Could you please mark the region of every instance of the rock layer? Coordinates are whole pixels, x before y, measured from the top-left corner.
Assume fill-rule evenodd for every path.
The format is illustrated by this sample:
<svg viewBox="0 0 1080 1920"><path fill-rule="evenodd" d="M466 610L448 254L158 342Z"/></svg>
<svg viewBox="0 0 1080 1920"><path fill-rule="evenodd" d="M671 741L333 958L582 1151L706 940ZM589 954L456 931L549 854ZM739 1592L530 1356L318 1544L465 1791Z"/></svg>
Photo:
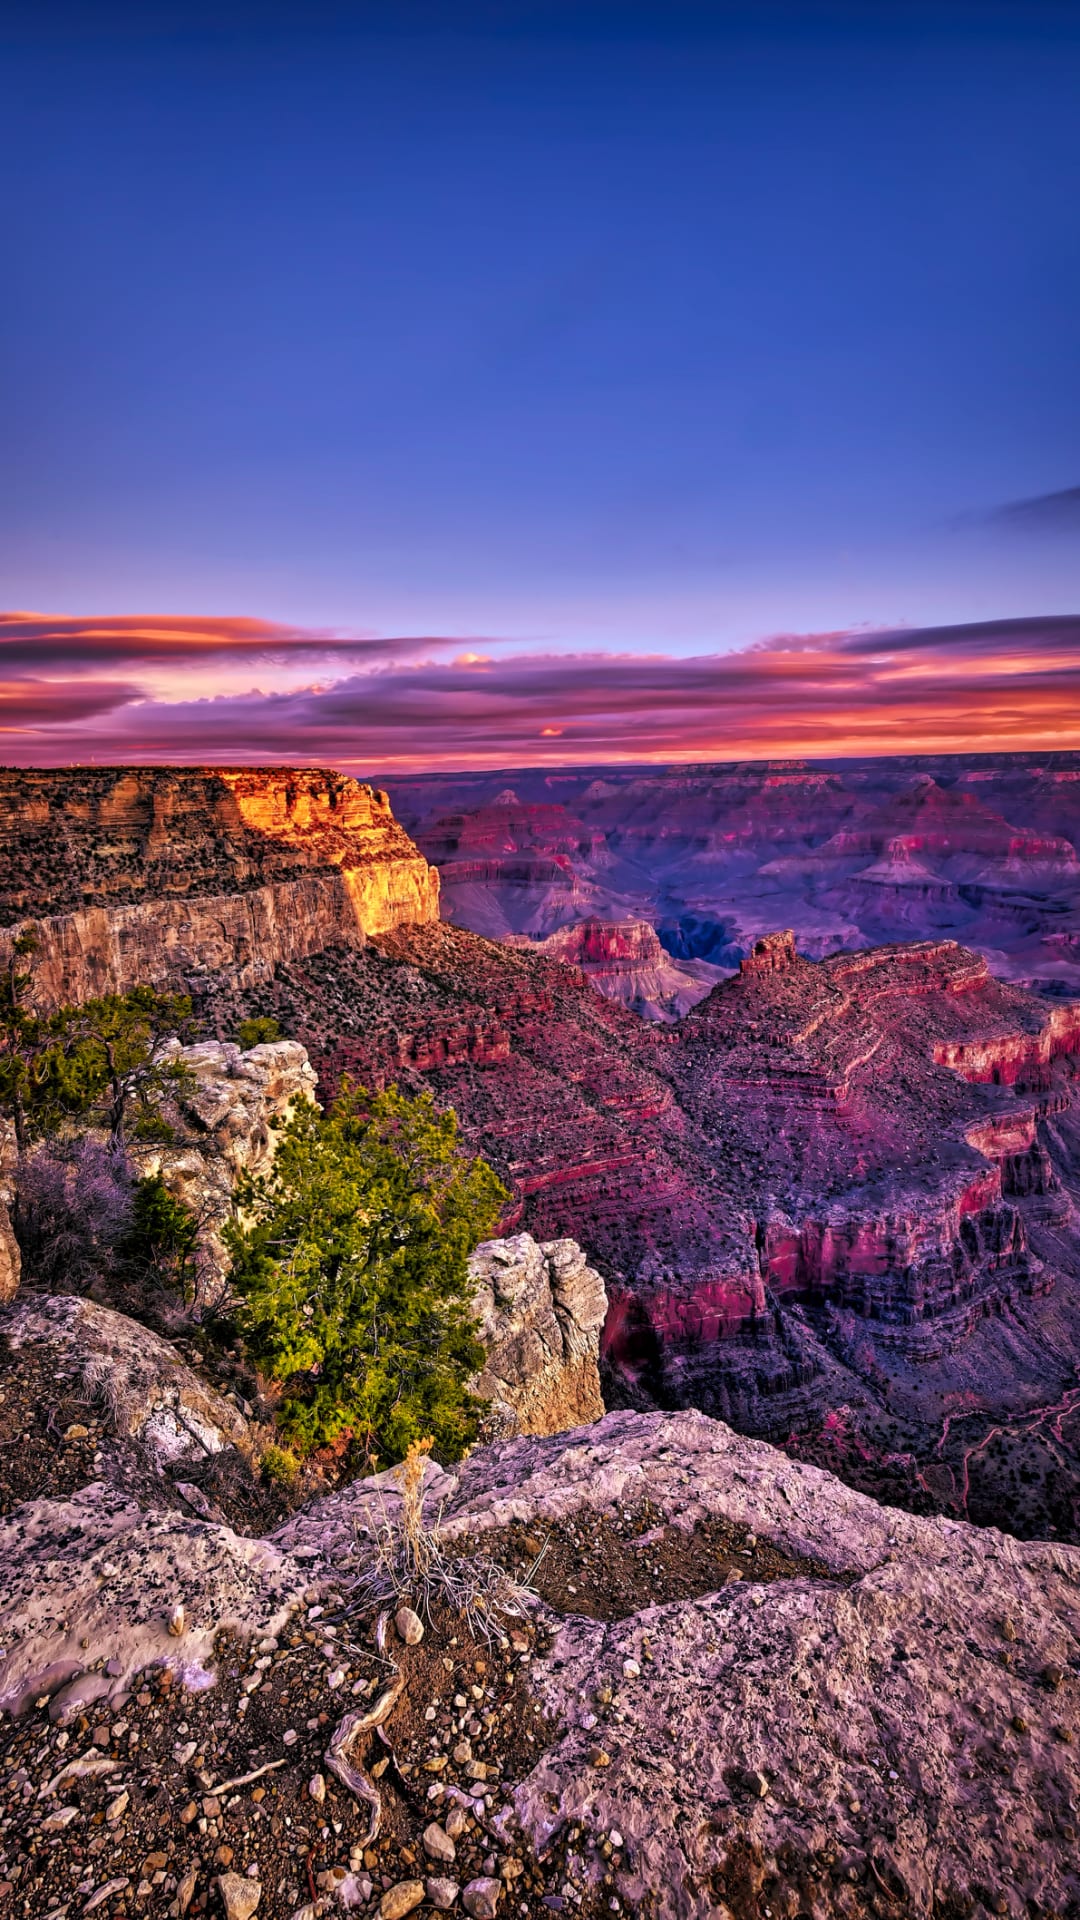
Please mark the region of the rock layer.
<svg viewBox="0 0 1080 1920"><path fill-rule="evenodd" d="M682 962L672 959L661 946L654 928L645 921L609 921L593 917L560 929L537 944L545 955L579 968L592 987L647 1019L674 1021L703 999L723 973L705 961Z"/></svg>
<svg viewBox="0 0 1080 1920"><path fill-rule="evenodd" d="M542 934L593 915L650 920L672 956L735 966L761 934L782 923L794 926L801 951L810 956L947 933L984 952L997 972L1051 992L1080 993L1080 759L1073 753L1051 753L738 763L409 777L392 782L393 803L448 878L447 917L478 932L504 938L508 929ZM486 840L490 857L500 811L496 789L511 778L522 832L531 817L535 861L548 846L549 875L534 870L528 888L508 870L506 853L476 866L465 885L456 881L458 855L436 822L453 818L457 847ZM555 813L574 821L575 833L558 835Z"/></svg>
<svg viewBox="0 0 1080 1920"><path fill-rule="evenodd" d="M438 917L438 878L393 818L385 794L335 774L304 769L0 769L0 960L5 963L15 934L31 925L39 938L30 992L42 1008L144 984L194 988L224 970L247 986L271 977L275 964L342 943L361 945L369 933Z"/></svg>

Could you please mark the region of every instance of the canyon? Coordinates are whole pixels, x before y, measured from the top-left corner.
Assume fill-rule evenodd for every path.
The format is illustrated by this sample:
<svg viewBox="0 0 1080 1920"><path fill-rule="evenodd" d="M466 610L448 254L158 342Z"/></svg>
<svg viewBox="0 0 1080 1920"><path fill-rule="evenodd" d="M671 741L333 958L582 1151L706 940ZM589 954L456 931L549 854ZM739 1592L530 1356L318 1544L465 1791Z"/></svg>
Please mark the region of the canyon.
<svg viewBox="0 0 1080 1920"><path fill-rule="evenodd" d="M667 951L599 914L537 938L488 939L437 917L437 878L376 793L328 773L79 772L7 775L9 845L27 845L11 865L4 909L8 935L29 923L31 860L42 860L38 991L77 999L153 948L170 982L191 990L208 1035L228 1044L246 1016L271 1016L309 1055L325 1100L347 1075L367 1085L429 1088L512 1191L502 1233L578 1242L607 1293L600 1366L608 1406L698 1408L914 1509L1003 1521L1020 1533L1078 1533L1080 1302L1080 1115L1076 1103L1080 1008L1062 994L1037 994L997 974L984 955L946 936L805 955L796 929L768 930L694 986L688 1011L656 994L644 1020L631 979ZM851 858L867 862L878 832L828 773L795 783L806 808L827 810L831 834L864 835ZM272 886L295 888L285 936L230 950L229 915ZM1067 869L1058 814L1031 829L1026 850ZM201 926L214 917L223 947L213 967L185 931L170 949L169 929ZM995 831L961 795L961 814L985 861ZM942 814L919 772L900 811ZM626 966L617 997L594 991L589 975ZM320 914L302 921L306 885L322 889ZM75 960L56 930L82 917ZM516 794L495 796L507 816L525 805ZM124 945L133 912L146 939ZM758 791L787 793L758 768Z"/></svg>
<svg viewBox="0 0 1080 1920"><path fill-rule="evenodd" d="M1031 990L947 932L809 956L796 926L768 925L721 950L675 955L652 918L601 909L494 938L439 918L439 880L379 794L334 774L131 769L5 776L3 939L41 1009L147 977L191 994L202 1036L165 1044L187 1071L169 1096L173 1138L131 1147L176 1192L198 1203L208 1275L206 1317L147 1302L115 1306L24 1274L0 1204L0 1896L22 1911L644 1913L654 1920L972 1920L975 1913L1071 1913L1080 1897L1075 1863L1080 1694L1080 998ZM347 1077L430 1092L511 1192L498 1236L475 1249L470 1270L486 1358L480 1443L453 1467L427 1461L294 1498L258 1478L274 1426L237 1347L206 1331L228 1279L218 1230L238 1171L266 1171L278 1126L298 1099L331 1099ZM371 1569L406 1536L504 1604L378 1618ZM900 859L874 828L834 823L828 860ZM1025 843L1048 867L1068 869L1049 824ZM26 1170L0 1136L0 1203ZM283 1037L238 1044L243 1021L274 1018ZM978 810L963 811L967 837L991 833Z"/></svg>
<svg viewBox="0 0 1080 1920"><path fill-rule="evenodd" d="M588 918L649 923L671 957L735 968L761 934L790 925L801 952L812 958L883 943L949 935L985 954L995 973L1045 993L1080 993L1080 755L1059 752L695 765L504 770L500 773L397 777L388 783L394 810L443 877L445 918L492 938L522 933L538 939Z"/></svg>

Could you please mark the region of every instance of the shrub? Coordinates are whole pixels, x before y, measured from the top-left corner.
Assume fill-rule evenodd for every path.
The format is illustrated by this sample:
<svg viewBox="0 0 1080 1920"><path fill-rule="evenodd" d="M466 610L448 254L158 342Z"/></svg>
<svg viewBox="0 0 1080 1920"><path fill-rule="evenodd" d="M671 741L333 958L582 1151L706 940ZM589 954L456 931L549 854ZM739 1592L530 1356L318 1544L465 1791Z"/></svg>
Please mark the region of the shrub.
<svg viewBox="0 0 1080 1920"><path fill-rule="evenodd" d="M81 1292L115 1272L134 1219L135 1183L121 1150L95 1139L86 1137L37 1146L20 1162L14 1221L27 1276L37 1284L55 1290Z"/></svg>
<svg viewBox="0 0 1080 1920"><path fill-rule="evenodd" d="M281 1028L277 1019L271 1016L254 1016L240 1022L237 1031L237 1039L241 1049L248 1050L261 1044L274 1043L282 1038Z"/></svg>
<svg viewBox="0 0 1080 1920"><path fill-rule="evenodd" d="M121 1250L126 1262L138 1272L176 1289L187 1299L193 1288L195 1257L198 1239L198 1222L192 1210L169 1192L159 1171L139 1180L134 1189L131 1225L124 1239Z"/></svg>
<svg viewBox="0 0 1080 1920"><path fill-rule="evenodd" d="M286 1489L295 1483L299 1470L299 1462L296 1455L289 1449L272 1443L264 1451L261 1458L261 1466L264 1476L272 1484Z"/></svg>
<svg viewBox="0 0 1080 1920"><path fill-rule="evenodd" d="M351 1438L369 1459L399 1460L420 1436L430 1434L445 1457L457 1457L476 1432L478 1410L466 1383L483 1359L471 1310L467 1259L478 1241L493 1229L507 1194L488 1165L463 1153L454 1114L437 1110L429 1093L411 1101L396 1090L376 1095L348 1088L325 1117L310 1103L300 1107L283 1129L270 1174L241 1182L236 1195L241 1215L225 1228L249 1351L260 1369L283 1387L282 1429L301 1451Z"/></svg>

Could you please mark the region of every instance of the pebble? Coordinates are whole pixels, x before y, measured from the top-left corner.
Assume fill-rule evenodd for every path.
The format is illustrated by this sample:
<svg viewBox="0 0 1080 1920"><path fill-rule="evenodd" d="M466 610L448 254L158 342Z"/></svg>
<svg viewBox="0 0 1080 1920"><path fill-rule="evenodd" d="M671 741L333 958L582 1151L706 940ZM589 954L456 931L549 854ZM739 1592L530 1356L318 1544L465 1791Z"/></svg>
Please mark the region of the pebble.
<svg viewBox="0 0 1080 1920"><path fill-rule="evenodd" d="M286 1729L282 1735L282 1741L285 1746L291 1746L297 1742L299 1736L294 1729Z"/></svg>
<svg viewBox="0 0 1080 1920"><path fill-rule="evenodd" d="M89 1430L85 1425L78 1423L73 1423L66 1429L64 1439L70 1441L89 1438Z"/></svg>
<svg viewBox="0 0 1080 1920"><path fill-rule="evenodd" d="M426 1881L426 1895L433 1907L439 1911L447 1911L455 1905L459 1891L458 1884L451 1879L442 1877L432 1877Z"/></svg>
<svg viewBox="0 0 1080 1920"><path fill-rule="evenodd" d="M641 1669L640 1665L636 1659L629 1658L623 1661L622 1669L624 1677L629 1678L635 1678L640 1677Z"/></svg>
<svg viewBox="0 0 1080 1920"><path fill-rule="evenodd" d="M186 1628L186 1616L183 1604L178 1602L171 1611L168 1622L168 1633L173 1637L182 1637Z"/></svg>
<svg viewBox="0 0 1080 1920"><path fill-rule="evenodd" d="M324 1802L326 1797L326 1784L324 1776L320 1773L315 1773L308 1783L308 1792L311 1799L321 1806Z"/></svg>
<svg viewBox="0 0 1080 1920"><path fill-rule="evenodd" d="M454 1841L441 1825L433 1821L424 1831L422 1841L425 1853L436 1863L444 1865L452 1864L456 1857L456 1847Z"/></svg>
<svg viewBox="0 0 1080 1920"><path fill-rule="evenodd" d="M380 1920L401 1920L423 1902L425 1895L425 1889L422 1882L415 1880L401 1881L388 1889L381 1898L379 1908Z"/></svg>
<svg viewBox="0 0 1080 1920"><path fill-rule="evenodd" d="M250 1920L258 1907L262 1891L261 1884L258 1880L230 1872L219 1875L216 1882L225 1914L225 1920Z"/></svg>
<svg viewBox="0 0 1080 1920"><path fill-rule="evenodd" d="M499 1900L502 1890L501 1883L492 1877L482 1876L466 1884L462 1894L462 1900L467 1912L476 1920L495 1920Z"/></svg>
<svg viewBox="0 0 1080 1920"><path fill-rule="evenodd" d="M395 1625L398 1635L405 1644L412 1646L420 1643L424 1635L424 1625L418 1614L409 1606L400 1606L395 1616Z"/></svg>
<svg viewBox="0 0 1080 1920"><path fill-rule="evenodd" d="M109 1804L106 1810L106 1820L108 1824L113 1824L119 1821L127 1810L129 1803L129 1795L127 1790L121 1790Z"/></svg>

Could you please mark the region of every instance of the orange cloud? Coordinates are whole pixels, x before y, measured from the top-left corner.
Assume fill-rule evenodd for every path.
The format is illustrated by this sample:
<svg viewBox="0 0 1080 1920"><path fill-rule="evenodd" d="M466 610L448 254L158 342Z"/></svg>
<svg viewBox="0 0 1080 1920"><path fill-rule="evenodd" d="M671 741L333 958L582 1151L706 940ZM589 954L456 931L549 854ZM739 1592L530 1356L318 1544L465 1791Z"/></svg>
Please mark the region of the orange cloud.
<svg viewBox="0 0 1080 1920"><path fill-rule="evenodd" d="M393 657L410 646L449 651L450 642L372 641L362 669L313 687L178 700L142 698L131 678L110 684L92 642L86 659L98 672L73 675L66 658L53 660L46 692L40 679L8 674L0 696L0 724L29 729L9 737L4 753L37 762L107 756L116 760L322 761L368 772L602 762L1080 747L1080 617L1064 616L941 628L781 636L729 653L692 657L604 653L515 655L416 661ZM166 632L166 643L196 668L206 646L226 644L218 623L210 640L197 623L138 622L138 638L109 622L119 661L129 668L147 633ZM278 632L259 623L230 623L256 629L250 643L271 657ZM56 645L79 644L93 623L71 623L78 635L57 636ZM5 622L0 618L0 676L6 660ZM557 729L549 720L553 709L566 717ZM288 644L317 646L312 635ZM181 649L197 627L187 656Z"/></svg>

